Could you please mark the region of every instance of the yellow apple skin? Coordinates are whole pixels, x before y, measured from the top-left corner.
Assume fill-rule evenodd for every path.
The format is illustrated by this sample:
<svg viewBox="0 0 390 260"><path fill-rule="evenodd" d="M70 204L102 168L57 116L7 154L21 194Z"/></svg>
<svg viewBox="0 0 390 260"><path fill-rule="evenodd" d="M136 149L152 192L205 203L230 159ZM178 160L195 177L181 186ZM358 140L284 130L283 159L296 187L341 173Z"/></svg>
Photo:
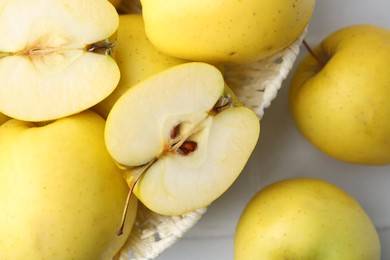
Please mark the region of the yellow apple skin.
<svg viewBox="0 0 390 260"><path fill-rule="evenodd" d="M123 14L119 16L119 25L117 33L117 43L115 47L115 59L121 72L121 77L117 88L105 99L96 105L93 109L104 118L107 118L107 116L112 107L120 96L122 96L124 92L132 86L153 75L159 72L175 65L181 64L187 62L184 60L172 57L166 55L157 50L146 37L142 15L134 14Z"/></svg>
<svg viewBox="0 0 390 260"><path fill-rule="evenodd" d="M340 29L327 37L314 51L319 59L323 60L324 66L320 65L310 54L301 62L292 80L290 91L290 104L292 117L301 133L317 148L330 156L345 162L368 165L381 165L390 163L390 33L387 29L369 25L356 25Z"/></svg>
<svg viewBox="0 0 390 260"><path fill-rule="evenodd" d="M256 0L242 1L230 0L226 1L218 0L214 1L204 0L195 1L191 0L141 0L147 35L156 48L168 55L190 60L214 63L244 63L258 60L269 56L282 49L291 43L303 32L311 17L315 4L315 0Z"/></svg>
<svg viewBox="0 0 390 260"><path fill-rule="evenodd" d="M242 214L238 223L235 236L234 254L235 260L250 260L254 259L281 260L289 259L310 260L316 259L327 260L380 260L380 241L373 223L358 202L348 194L339 188L323 180L307 178L297 178L279 181L271 184L259 191L249 202Z"/></svg>
<svg viewBox="0 0 390 260"><path fill-rule="evenodd" d="M128 191L128 187L117 167L106 150L103 139L104 120L95 113L87 111L82 113L44 125L38 125L13 119L3 124L0 129L0 259L111 259L119 250L128 236L134 221L137 202L135 198L131 201L127 225L123 236L117 236L116 231L120 223L123 209Z"/></svg>

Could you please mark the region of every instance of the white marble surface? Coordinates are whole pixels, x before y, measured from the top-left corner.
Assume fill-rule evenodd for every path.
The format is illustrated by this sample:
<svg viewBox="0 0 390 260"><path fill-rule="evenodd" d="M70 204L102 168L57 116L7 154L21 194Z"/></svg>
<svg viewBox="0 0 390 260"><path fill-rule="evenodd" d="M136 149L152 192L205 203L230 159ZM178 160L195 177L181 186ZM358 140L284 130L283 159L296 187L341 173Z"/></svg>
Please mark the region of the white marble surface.
<svg viewBox="0 0 390 260"><path fill-rule="evenodd" d="M295 127L289 113L287 99L290 77L285 81L277 98L266 111L261 123L262 127L260 140L247 166L242 174L228 191L210 206L200 222L178 242L161 255L157 260L209 260L228 260L233 259L233 238L237 221L244 207L251 197L263 186L278 180L298 176L320 177L337 185L355 197L366 210L379 231L382 245L382 260L390 259L390 194L390 166L380 167L364 167L343 163L332 159L322 154L305 141ZM313 45L335 30L347 25L365 23L381 25L390 29L390 0L373 0L369 2L361 0L317 0L316 8L310 24L307 40ZM306 52L303 48L299 60Z"/></svg>

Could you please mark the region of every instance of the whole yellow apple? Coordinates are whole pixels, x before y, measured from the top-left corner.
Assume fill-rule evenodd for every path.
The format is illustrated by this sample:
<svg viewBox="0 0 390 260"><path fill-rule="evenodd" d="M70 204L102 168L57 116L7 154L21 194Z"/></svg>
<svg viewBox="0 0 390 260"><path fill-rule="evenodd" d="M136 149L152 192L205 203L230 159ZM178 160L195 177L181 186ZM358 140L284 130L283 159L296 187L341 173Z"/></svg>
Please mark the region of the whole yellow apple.
<svg viewBox="0 0 390 260"><path fill-rule="evenodd" d="M30 123L12 119L0 126L0 259L111 259L120 249L129 235L135 218L137 203L135 198L131 200L124 235L117 236L116 231L120 224L124 205L127 197L128 187L120 172L106 150L103 139L104 120L94 112L86 111L82 113L46 124Z"/></svg>
<svg viewBox="0 0 390 260"><path fill-rule="evenodd" d="M100 114L102 117L106 118L112 107L117 100L129 88L147 78L167 68L186 62L185 60L172 57L166 55L157 50L146 37L142 15L136 14L123 14L119 16L119 25L117 33L117 43L115 47L115 59L121 72L121 77L117 88L105 99L92 108L93 110Z"/></svg>
<svg viewBox="0 0 390 260"><path fill-rule="evenodd" d="M301 62L292 80L290 92L290 104L292 116L299 130L312 144L325 153L339 160L358 164L379 165L390 163L390 33L387 29L371 25L354 25L339 30L326 37L320 45L314 49L315 56L309 55Z"/></svg>
<svg viewBox="0 0 390 260"><path fill-rule="evenodd" d="M237 226L234 244L234 251L235 260L250 260L254 259L281 260L289 259L310 260L316 259L327 260L380 260L380 242L376 229L368 215L356 200L344 191L332 184L323 180L308 178L297 178L295 179L288 179L273 183L259 191L249 202L242 213Z"/></svg>
<svg viewBox="0 0 390 260"><path fill-rule="evenodd" d="M258 60L269 56L281 50L291 43L303 32L311 17L316 0L256 0L242 1L230 0L224 1L194 0L141 0L146 33L151 42L162 52L168 55L190 60L212 63L244 63Z"/></svg>

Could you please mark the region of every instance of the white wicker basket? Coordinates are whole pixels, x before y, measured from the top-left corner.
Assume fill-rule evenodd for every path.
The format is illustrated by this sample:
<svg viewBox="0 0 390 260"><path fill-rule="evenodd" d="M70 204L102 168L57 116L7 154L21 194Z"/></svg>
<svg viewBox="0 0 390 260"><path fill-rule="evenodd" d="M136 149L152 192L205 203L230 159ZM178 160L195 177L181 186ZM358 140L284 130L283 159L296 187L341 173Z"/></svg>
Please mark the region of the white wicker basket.
<svg viewBox="0 0 390 260"><path fill-rule="evenodd" d="M264 113L264 109L268 107L276 96L278 91L291 69L299 53L300 46L306 31L288 47L274 55L258 62L241 65L230 65L225 67L224 76L227 84L235 93L240 101L246 106L254 110L260 120ZM122 260L147 260L154 259L177 241L201 219L202 215L206 212L206 208L201 209L179 216L163 216L151 211L140 203L138 210L136 221L129 239L116 258ZM124 0L118 11L124 13L141 13L141 7L138 1L129 0Z"/></svg>

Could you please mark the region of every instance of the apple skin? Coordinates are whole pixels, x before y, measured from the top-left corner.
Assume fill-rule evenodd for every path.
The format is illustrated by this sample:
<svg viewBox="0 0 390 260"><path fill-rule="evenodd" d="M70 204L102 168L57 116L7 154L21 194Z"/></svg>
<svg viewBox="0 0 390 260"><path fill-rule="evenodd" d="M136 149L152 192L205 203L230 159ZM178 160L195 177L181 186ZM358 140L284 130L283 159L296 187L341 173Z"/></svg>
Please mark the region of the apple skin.
<svg viewBox="0 0 390 260"><path fill-rule="evenodd" d="M291 43L303 32L311 17L315 4L315 0L276 0L272 1L262 0L236 1L237 0L219 1L202 0L198 1L186 0L142 0L142 10L145 22L146 33L151 42L162 52L168 55L190 60L207 62L212 64L223 63L245 63L255 61L269 56L279 51Z"/></svg>
<svg viewBox="0 0 390 260"><path fill-rule="evenodd" d="M310 260L314 259L329 260L379 260L381 255L379 238L376 230L370 218L356 200L344 191L330 183L319 179L307 178L288 179L273 183L262 189L251 199L243 211L237 226L235 237L235 260L267 259L278 260L291 259Z"/></svg>
<svg viewBox="0 0 390 260"><path fill-rule="evenodd" d="M111 259L120 249L130 233L135 217L137 201L134 197L131 201L125 231L122 236L117 236L116 231L119 226L128 191L128 187L120 172L106 150L103 138L104 120L96 114L88 111L44 125L39 125L12 119L3 124L0 129L0 259Z"/></svg>
<svg viewBox="0 0 390 260"><path fill-rule="evenodd" d="M390 30L371 25L355 25L340 29L326 37L320 45L314 49L315 55L324 62L324 66L320 65L312 55L308 55L299 65L292 80L290 91L290 106L293 119L301 133L318 149L332 157L345 162L368 165L381 165L390 164Z"/></svg>
<svg viewBox="0 0 390 260"><path fill-rule="evenodd" d="M103 118L107 118L108 114L115 103L129 88L155 74L175 65L181 64L187 62L187 61L169 56L162 53L155 48L148 39L145 33L144 24L142 15L136 14L121 14L119 17L119 24L117 34L117 42L115 49L114 56L121 72L121 77L118 85L114 91L105 99L93 107L93 111L99 113Z"/></svg>

